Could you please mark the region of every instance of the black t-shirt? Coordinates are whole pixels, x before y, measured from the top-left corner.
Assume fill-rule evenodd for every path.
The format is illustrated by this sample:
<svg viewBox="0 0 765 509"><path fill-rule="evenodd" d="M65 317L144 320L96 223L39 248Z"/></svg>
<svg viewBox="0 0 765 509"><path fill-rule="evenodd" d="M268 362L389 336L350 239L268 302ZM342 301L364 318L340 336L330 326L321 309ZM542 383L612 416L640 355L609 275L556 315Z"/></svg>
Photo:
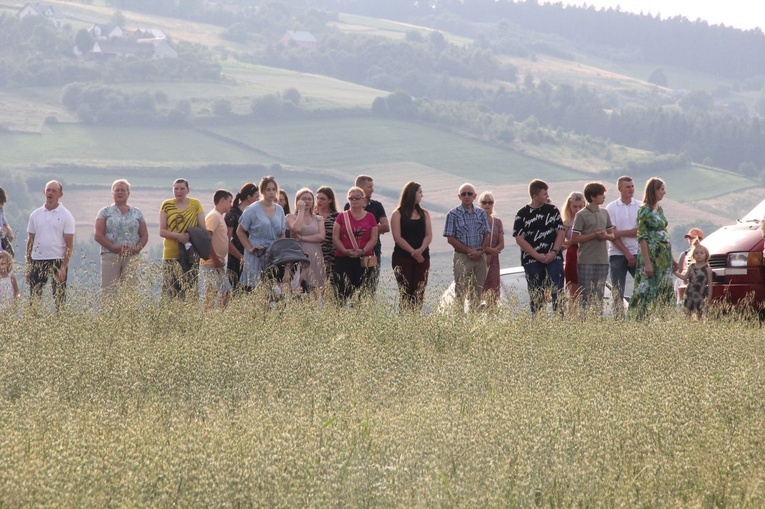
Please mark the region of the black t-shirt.
<svg viewBox="0 0 765 509"><path fill-rule="evenodd" d="M565 228L563 224L559 210L554 205L545 204L536 209L527 204L516 213L513 229L513 237L522 236L531 246L534 250L540 253L546 253L552 250L557 236L557 231ZM521 265L525 265L537 261L521 249ZM559 251L557 257L562 260L562 255Z"/></svg>
<svg viewBox="0 0 765 509"><path fill-rule="evenodd" d="M387 218L384 207L381 202L377 201L373 199L369 199L367 204L364 210L372 213L376 219L378 226L381 218ZM374 252L379 258L381 254L381 244L379 232L378 233L378 240L374 248ZM346 203L343 210L349 210L351 204Z"/></svg>

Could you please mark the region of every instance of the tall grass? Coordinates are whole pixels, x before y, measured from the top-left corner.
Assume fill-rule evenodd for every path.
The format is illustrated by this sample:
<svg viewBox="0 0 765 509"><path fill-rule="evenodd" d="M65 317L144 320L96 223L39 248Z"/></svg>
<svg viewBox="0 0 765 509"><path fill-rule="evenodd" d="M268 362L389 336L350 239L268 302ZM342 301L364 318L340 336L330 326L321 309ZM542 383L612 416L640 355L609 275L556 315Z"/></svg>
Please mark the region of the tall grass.
<svg viewBox="0 0 765 509"><path fill-rule="evenodd" d="M196 304L148 301L129 296L98 314L79 304L93 297L74 294L63 314L37 316L26 310L3 317L0 358L0 506L46 506L436 506L765 506L762 478L765 471L765 357L762 332L754 322L722 317L716 322L694 322L670 313L641 322L604 319L570 320L502 311L486 314L400 314L392 304L377 301L342 310L305 301L265 307L257 294L235 299L228 311L202 312Z"/></svg>

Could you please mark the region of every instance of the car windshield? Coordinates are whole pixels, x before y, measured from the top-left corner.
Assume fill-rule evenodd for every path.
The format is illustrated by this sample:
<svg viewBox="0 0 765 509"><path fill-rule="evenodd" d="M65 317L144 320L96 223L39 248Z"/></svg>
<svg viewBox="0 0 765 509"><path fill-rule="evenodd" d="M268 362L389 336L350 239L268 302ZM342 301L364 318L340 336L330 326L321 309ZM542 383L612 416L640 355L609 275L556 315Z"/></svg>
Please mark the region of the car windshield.
<svg viewBox="0 0 765 509"><path fill-rule="evenodd" d="M742 222L750 222L754 221L758 222L762 220L765 215L765 200L761 202L741 219Z"/></svg>

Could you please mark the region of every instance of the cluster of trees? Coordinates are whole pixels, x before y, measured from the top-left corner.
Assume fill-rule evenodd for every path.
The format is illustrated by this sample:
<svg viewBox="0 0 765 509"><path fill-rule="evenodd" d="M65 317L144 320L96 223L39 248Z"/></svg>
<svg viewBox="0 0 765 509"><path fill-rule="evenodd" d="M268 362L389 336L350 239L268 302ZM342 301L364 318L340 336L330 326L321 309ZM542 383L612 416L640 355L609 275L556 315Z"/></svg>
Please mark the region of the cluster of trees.
<svg viewBox="0 0 765 509"><path fill-rule="evenodd" d="M269 45L260 52L241 56L241 58L264 65L322 74L384 90L404 90L412 95L446 99L462 100L471 99L472 90L458 83L463 79L486 81L499 80L514 82L517 78L517 70L510 64L502 63L491 50L477 47L459 47L448 43L440 32L432 32L427 38L416 32L409 32L405 40L400 41L379 37L370 37L342 34L334 34L323 37L316 49L308 49L298 46L284 47L280 45Z"/></svg>
<svg viewBox="0 0 765 509"><path fill-rule="evenodd" d="M614 58L655 63L661 65L676 65L733 79L742 79L762 73L765 66L765 35L759 30L744 31L699 20L692 21L680 16L662 20L659 16L639 15L623 12L619 9L571 6L561 2L545 3L534 0L521 1L507 0L434 0L414 2L410 0L312 0L311 5L344 12L350 12L423 24L475 37L489 24L498 24L509 30L521 30L555 35L591 50L596 49Z"/></svg>
<svg viewBox="0 0 765 509"><path fill-rule="evenodd" d="M221 67L211 51L204 46L187 43L177 44L178 58L155 60L136 58L115 58L103 63L83 62L75 58L73 50L77 36L71 29L59 30L43 17L30 16L20 20L16 16L4 15L0 17L0 87L37 86L60 86L75 82L94 81L114 82L125 81L192 80L219 80Z"/></svg>
<svg viewBox="0 0 765 509"><path fill-rule="evenodd" d="M64 88L62 96L62 103L69 109L76 112L81 121L91 124L114 125L183 125L189 120L192 114L191 102L185 100L179 101L171 108L167 106L167 95L160 91L152 94L146 91L133 94L129 94L117 89L100 84L84 83L71 83Z"/></svg>
<svg viewBox="0 0 765 509"><path fill-rule="evenodd" d="M579 90L568 86L554 87L549 84L531 89L525 88L516 91L502 89L484 100L469 102L441 101L426 98L416 99L401 91L375 99L371 111L377 115L427 122L474 135L499 144L508 144L517 138L529 143L558 143L564 140L566 132L573 132L587 139L603 140L606 144L590 144L589 150L602 151L603 158L608 159L606 148L611 142L658 152L666 156L656 158L648 167L632 167L633 172L665 170L695 161L717 166L755 178L765 179L765 129L758 118L747 119L699 110L674 108L607 110L592 91L582 86Z"/></svg>

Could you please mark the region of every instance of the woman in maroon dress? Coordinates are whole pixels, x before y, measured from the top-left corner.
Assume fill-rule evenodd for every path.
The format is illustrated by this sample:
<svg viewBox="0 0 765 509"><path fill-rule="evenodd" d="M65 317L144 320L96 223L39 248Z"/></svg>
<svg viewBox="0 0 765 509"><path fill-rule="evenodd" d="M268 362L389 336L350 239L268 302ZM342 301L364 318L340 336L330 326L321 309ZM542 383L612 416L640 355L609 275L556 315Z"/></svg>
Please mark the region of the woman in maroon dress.
<svg viewBox="0 0 765 509"><path fill-rule="evenodd" d="M564 225L566 229L565 240L563 246L565 252L564 275L570 301L574 306L579 293L579 289L577 269L577 256L579 244L573 243L571 241L574 219L578 211L584 208L586 204L583 193L579 192L573 192L569 194L562 210L562 217Z"/></svg>
<svg viewBox="0 0 765 509"><path fill-rule="evenodd" d="M500 271L499 253L505 248L503 224L501 220L494 215L494 209L495 199L492 193L487 191L480 194L479 201L481 208L486 212L490 235L490 241L488 246L485 250L487 266L487 274L483 289L483 298L489 306L495 305L501 294Z"/></svg>

